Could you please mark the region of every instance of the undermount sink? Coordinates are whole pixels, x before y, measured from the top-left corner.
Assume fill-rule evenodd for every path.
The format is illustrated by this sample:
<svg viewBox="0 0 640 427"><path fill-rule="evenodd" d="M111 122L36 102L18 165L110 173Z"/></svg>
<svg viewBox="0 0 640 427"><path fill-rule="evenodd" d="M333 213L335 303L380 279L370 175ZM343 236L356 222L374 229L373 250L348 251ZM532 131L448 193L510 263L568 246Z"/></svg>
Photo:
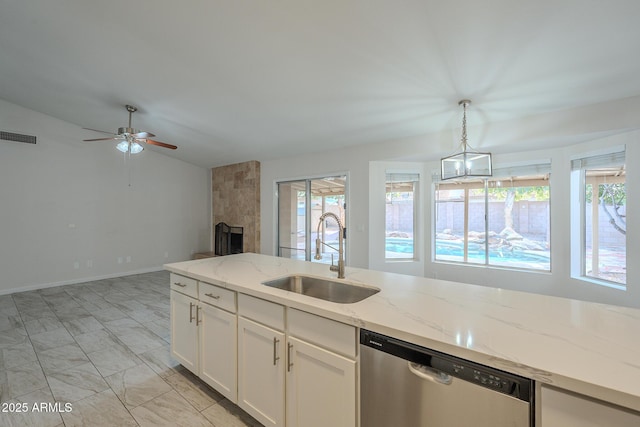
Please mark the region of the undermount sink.
<svg viewBox="0 0 640 427"><path fill-rule="evenodd" d="M379 292L380 290L376 288L353 284L339 280L334 280L301 275L292 275L264 282L262 284L268 286L332 302L345 304L358 302Z"/></svg>

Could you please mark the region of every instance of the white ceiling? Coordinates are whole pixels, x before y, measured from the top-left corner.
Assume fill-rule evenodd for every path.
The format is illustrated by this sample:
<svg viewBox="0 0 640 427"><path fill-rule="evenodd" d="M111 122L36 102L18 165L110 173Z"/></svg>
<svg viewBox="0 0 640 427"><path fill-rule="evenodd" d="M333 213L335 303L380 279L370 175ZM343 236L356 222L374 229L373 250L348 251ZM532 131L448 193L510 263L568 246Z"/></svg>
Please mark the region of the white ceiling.
<svg viewBox="0 0 640 427"><path fill-rule="evenodd" d="M465 97L473 100L469 122L488 123L576 107L640 94L640 0L251 0L108 0L2 0L0 7L0 98L78 125L114 132L128 120L124 104L135 104L140 110L134 117L134 127L155 133L158 140L180 146L177 151L164 153L206 167L251 160L264 160L339 147L420 135L458 126L462 115L456 101ZM84 131L86 139L101 135Z"/></svg>

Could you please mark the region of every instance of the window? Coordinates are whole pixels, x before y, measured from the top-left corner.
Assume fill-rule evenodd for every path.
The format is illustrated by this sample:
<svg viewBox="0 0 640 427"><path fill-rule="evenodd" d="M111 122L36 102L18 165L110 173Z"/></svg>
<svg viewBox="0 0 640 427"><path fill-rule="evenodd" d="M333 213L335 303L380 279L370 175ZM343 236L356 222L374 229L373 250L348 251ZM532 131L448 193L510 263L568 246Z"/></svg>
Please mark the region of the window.
<svg viewBox="0 0 640 427"><path fill-rule="evenodd" d="M347 177L342 175L282 182L277 183L278 229L277 233L278 239L277 256L323 263L331 263L333 257L336 265L338 261L339 227L333 218L327 218L320 227L320 238L325 244L321 246L321 260L314 260L315 244L319 218L324 212L332 212L340 218L342 225L346 228L346 195L345 191ZM345 260L347 243L346 237L344 240Z"/></svg>
<svg viewBox="0 0 640 427"><path fill-rule="evenodd" d="M549 202L550 188L549 184L550 164L546 163L539 165L528 165L494 170L494 176L488 179L435 182L435 243L434 260L519 269L550 271L550 217Z"/></svg>
<svg viewBox="0 0 640 427"><path fill-rule="evenodd" d="M572 190L579 193L572 198L575 202L572 206L572 222L580 224L579 229L572 229L573 268L574 273L578 264L578 278L589 278L606 285L619 286L626 286L626 222L625 151L611 153L572 160ZM579 254L579 262L576 261L575 253Z"/></svg>
<svg viewBox="0 0 640 427"><path fill-rule="evenodd" d="M385 224L385 260L411 260L416 258L415 247L416 223L418 200L417 202L419 174L405 173L386 173Z"/></svg>

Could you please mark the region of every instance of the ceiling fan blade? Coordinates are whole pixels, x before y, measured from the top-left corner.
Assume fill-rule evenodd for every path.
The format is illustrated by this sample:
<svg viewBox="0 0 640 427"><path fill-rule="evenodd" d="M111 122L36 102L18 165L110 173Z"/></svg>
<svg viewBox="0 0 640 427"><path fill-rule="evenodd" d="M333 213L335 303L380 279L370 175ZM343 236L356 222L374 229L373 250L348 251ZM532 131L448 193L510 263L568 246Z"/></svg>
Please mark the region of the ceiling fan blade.
<svg viewBox="0 0 640 427"><path fill-rule="evenodd" d="M146 139L146 143L152 145L154 145L170 149L174 150L177 149L177 146L161 142L149 139Z"/></svg>
<svg viewBox="0 0 640 427"><path fill-rule="evenodd" d="M117 135L112 132L108 132L100 130L89 128L83 128L83 129L92 131L108 134L115 135Z"/></svg>
<svg viewBox="0 0 640 427"><path fill-rule="evenodd" d="M146 139L144 138L154 137L155 135L151 133L143 131L135 134L133 134L133 137L137 138Z"/></svg>
<svg viewBox="0 0 640 427"><path fill-rule="evenodd" d="M88 139L82 140L85 141L101 141L114 140L118 140L122 139L121 137L117 136L116 137L104 138Z"/></svg>

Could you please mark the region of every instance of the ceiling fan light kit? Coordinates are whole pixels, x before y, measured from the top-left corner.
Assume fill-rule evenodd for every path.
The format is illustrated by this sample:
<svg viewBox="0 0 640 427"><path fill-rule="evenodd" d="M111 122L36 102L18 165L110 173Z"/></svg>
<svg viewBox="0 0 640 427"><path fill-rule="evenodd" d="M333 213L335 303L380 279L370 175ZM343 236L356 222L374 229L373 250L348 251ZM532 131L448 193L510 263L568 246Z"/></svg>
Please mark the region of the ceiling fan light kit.
<svg viewBox="0 0 640 427"><path fill-rule="evenodd" d="M131 143L125 140L116 145L116 148L123 153L131 152L129 153L134 154L135 154L139 153L144 150L144 147L135 141Z"/></svg>
<svg viewBox="0 0 640 427"><path fill-rule="evenodd" d="M116 148L123 153L136 154L144 150L142 143L153 145L175 150L177 146L150 139L150 138L156 136L149 132L139 130L132 127L132 114L137 111L137 107L127 104L125 107L129 114L129 121L127 127L119 127L117 133L115 134L94 129L84 128L84 129L113 135L112 137L91 139L86 139L83 141L96 141L117 140L122 141L117 144Z"/></svg>
<svg viewBox="0 0 640 427"><path fill-rule="evenodd" d="M462 179L477 177L488 177L492 176L492 162L491 153L485 153L476 151L468 145L467 140L466 117L466 107L472 103L467 99L463 99L457 104L463 106L462 134L460 146L462 151L447 157L441 158L441 179L445 180L457 178Z"/></svg>

